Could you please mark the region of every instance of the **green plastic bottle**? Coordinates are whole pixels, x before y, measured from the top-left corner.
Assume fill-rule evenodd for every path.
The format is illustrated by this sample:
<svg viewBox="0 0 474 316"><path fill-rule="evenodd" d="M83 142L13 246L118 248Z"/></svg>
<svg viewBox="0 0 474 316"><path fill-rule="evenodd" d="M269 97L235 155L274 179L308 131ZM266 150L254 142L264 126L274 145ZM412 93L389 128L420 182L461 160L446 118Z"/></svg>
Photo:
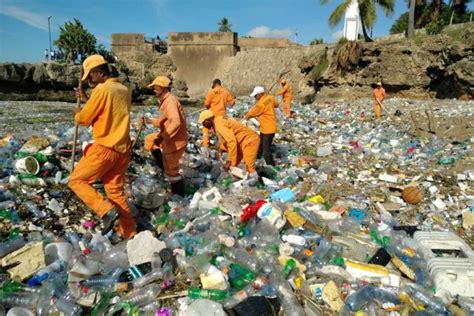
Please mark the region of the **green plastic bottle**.
<svg viewBox="0 0 474 316"><path fill-rule="evenodd" d="M191 299L200 299L200 298L213 300L218 301L224 300L225 299L229 297L229 293L230 292L216 289L211 289L209 290L197 288L189 288L188 291L188 297Z"/></svg>
<svg viewBox="0 0 474 316"><path fill-rule="evenodd" d="M289 259L286 263L283 269L283 274L286 280L286 277L287 279L292 270L296 267L296 263L294 259Z"/></svg>
<svg viewBox="0 0 474 316"><path fill-rule="evenodd" d="M230 269L234 271L246 282L253 282L256 278L256 274L249 269L246 268L238 264L234 263L230 264Z"/></svg>

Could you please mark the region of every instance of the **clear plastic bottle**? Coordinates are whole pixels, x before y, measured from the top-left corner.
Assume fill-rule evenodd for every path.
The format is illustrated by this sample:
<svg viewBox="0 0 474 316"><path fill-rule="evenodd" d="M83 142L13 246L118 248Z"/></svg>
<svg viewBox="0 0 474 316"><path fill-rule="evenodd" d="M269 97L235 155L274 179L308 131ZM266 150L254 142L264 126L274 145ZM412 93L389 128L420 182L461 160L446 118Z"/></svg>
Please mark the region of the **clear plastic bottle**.
<svg viewBox="0 0 474 316"><path fill-rule="evenodd" d="M32 309L36 308L37 303L38 305L39 299L39 295L36 293L29 292L29 293L24 292L26 293L11 294L7 296L1 297L0 298L0 304L2 305L6 308L11 308L16 306L21 307Z"/></svg>
<svg viewBox="0 0 474 316"><path fill-rule="evenodd" d="M239 248L229 248L231 249L226 249L225 254L225 256L229 258L231 261L239 263L253 271L258 271L259 265L257 258L256 258L248 253L245 249Z"/></svg>
<svg viewBox="0 0 474 316"><path fill-rule="evenodd" d="M113 288L113 287L122 273L124 272L124 269L120 267L116 267L109 275L103 276L99 276L88 279L83 281L83 283L86 287L105 290Z"/></svg>
<svg viewBox="0 0 474 316"><path fill-rule="evenodd" d="M362 288L348 296L345 302L345 306L349 311L354 312L359 310L363 308L369 303L375 299L384 303L389 302L397 305L401 303L397 295L371 285Z"/></svg>
<svg viewBox="0 0 474 316"><path fill-rule="evenodd" d="M442 301L428 294L424 289L419 286L415 284L411 284L402 289L405 293L416 302L424 306L427 312L435 314L449 315L450 313L446 306L442 302Z"/></svg>
<svg viewBox="0 0 474 316"><path fill-rule="evenodd" d="M286 280L276 279L273 281L273 285L279 290L277 295L280 300L281 306L286 316L304 316L305 314L304 310L298 301L297 298Z"/></svg>
<svg viewBox="0 0 474 316"><path fill-rule="evenodd" d="M164 273L162 269L160 268L155 268L150 272L136 279L132 282L134 288L140 288L150 283L164 278Z"/></svg>
<svg viewBox="0 0 474 316"><path fill-rule="evenodd" d="M122 299L120 303L131 303L138 306L147 305L155 301L158 295L160 294L161 290L160 286L156 284L151 284L141 288L133 291Z"/></svg>
<svg viewBox="0 0 474 316"><path fill-rule="evenodd" d="M42 218L46 216L46 213L43 211L39 210L39 209L36 204L32 201L26 201L25 204L28 209L36 219Z"/></svg>

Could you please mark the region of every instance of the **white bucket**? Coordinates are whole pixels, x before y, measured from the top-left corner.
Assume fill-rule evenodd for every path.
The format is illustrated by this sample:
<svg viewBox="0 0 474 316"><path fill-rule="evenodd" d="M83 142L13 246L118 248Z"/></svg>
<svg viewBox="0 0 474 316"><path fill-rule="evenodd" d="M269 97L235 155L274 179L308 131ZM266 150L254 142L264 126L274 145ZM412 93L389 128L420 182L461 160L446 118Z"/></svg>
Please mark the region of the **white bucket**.
<svg viewBox="0 0 474 316"><path fill-rule="evenodd" d="M14 163L15 168L18 172L23 173L33 174L35 175L39 172L40 168L39 162L33 157L29 156L16 160Z"/></svg>

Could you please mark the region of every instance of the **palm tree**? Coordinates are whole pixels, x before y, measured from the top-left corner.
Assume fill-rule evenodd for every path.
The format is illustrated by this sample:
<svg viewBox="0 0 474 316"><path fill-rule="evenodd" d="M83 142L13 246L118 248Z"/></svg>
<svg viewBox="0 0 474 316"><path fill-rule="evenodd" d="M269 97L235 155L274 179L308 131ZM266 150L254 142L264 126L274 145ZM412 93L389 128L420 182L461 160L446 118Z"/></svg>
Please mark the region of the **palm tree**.
<svg viewBox="0 0 474 316"><path fill-rule="evenodd" d="M366 41L371 41L371 40L368 34L367 29L372 28L377 16L375 4L377 4L381 9L387 16L392 16L394 9L394 0L357 0L359 7L359 14L361 22L363 34ZM343 0L343 3L340 4L329 17L329 23L331 27L335 26L340 22L343 17L346 10L349 6L353 0ZM320 0L321 4L325 4L329 2L329 0Z"/></svg>
<svg viewBox="0 0 474 316"><path fill-rule="evenodd" d="M221 32L232 32L231 28L232 26L229 22L229 20L225 17L224 17L218 22L219 27L218 31Z"/></svg>

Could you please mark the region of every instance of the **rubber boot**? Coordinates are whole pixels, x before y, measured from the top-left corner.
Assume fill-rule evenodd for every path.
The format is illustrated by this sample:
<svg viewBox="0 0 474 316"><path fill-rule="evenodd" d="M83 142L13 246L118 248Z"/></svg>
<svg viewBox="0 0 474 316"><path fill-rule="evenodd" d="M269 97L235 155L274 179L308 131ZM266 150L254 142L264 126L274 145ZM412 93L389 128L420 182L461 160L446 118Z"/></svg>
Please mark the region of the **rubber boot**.
<svg viewBox="0 0 474 316"><path fill-rule="evenodd" d="M152 154L156 161L158 166L163 170L164 170L163 159L162 153L160 149L159 149L152 151Z"/></svg>
<svg viewBox="0 0 474 316"><path fill-rule="evenodd" d="M178 195L182 197L185 197L185 184L183 179L180 180L176 182L172 183L171 184L171 189L172 193Z"/></svg>

